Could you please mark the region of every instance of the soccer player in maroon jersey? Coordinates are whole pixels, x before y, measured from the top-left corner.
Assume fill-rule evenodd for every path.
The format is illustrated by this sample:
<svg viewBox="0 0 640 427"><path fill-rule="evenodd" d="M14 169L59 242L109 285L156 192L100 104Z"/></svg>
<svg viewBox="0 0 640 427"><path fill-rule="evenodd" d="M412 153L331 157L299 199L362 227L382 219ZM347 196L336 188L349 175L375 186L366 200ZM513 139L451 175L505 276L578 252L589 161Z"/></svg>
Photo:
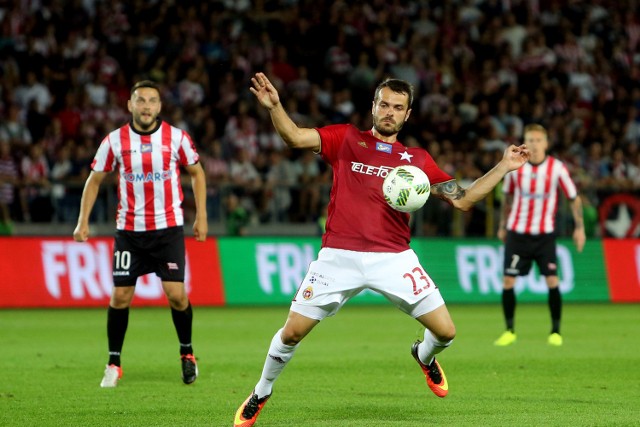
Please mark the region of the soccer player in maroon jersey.
<svg viewBox="0 0 640 427"><path fill-rule="evenodd" d="M583 221L582 203L574 183L565 165L559 160L547 154L548 144L547 130L539 124L531 124L524 128L524 142L530 151L530 158L528 163L519 169L505 176L503 191L505 195L502 205L498 237L505 242L502 305L507 330L494 343L498 346L506 346L515 342L517 337L514 328L514 318L516 302L514 288L517 276L527 276L534 260L549 287L548 303L550 310L552 325L548 341L550 345L561 346L563 341L560 332L560 326L562 303L557 272L555 217L558 205L558 194L561 190L569 200L574 223L573 239L578 252L582 252L586 239Z"/></svg>
<svg viewBox="0 0 640 427"><path fill-rule="evenodd" d="M420 322L425 328L424 339L414 343L410 351L426 377L427 384L437 396L444 397L448 391L448 384L443 371L434 356L451 344L455 334L455 327L438 289L410 248L409 214L393 210L384 200L381 187L384 178L393 167L410 164L422 168L430 178L432 194L445 199L458 209L467 210L491 191L506 173L523 165L528 160L528 150L523 146L506 148L503 159L492 170L465 189L461 188L453 178L439 168L425 149L406 147L395 139L411 113L413 87L405 81L392 79L382 82L376 89L372 107L373 129L361 131L351 125L333 125L314 129L298 127L286 113L275 88L263 73L257 73L252 79L251 91L262 106L268 110L275 128L289 147L312 150L332 166L334 176L322 246L317 259L312 263L292 302L286 323L273 337L260 378L253 391L236 412L233 426L252 426L271 394L273 383L291 358L300 341L324 318L334 314L352 297L367 288L382 294L397 307Z"/></svg>
<svg viewBox="0 0 640 427"><path fill-rule="evenodd" d="M86 241L90 236L89 219L101 185L108 173L117 170L119 176L118 189L119 201L116 218L116 230L113 254L113 275L114 285L107 314L107 327L109 358L100 387L115 387L122 374L120 358L128 322L129 310L138 277L153 272L161 279L163 289L170 304L173 322L179 339L183 382L188 385L196 380L198 372L191 341L193 313L184 284L185 265L184 218L181 206L183 196L180 181L180 167L184 168L190 176L196 204L196 216L192 231L197 241L205 241L208 230L206 211L206 180L195 146L187 133L158 118L161 108L160 90L153 81L140 81L132 87L128 108L132 115L130 122L108 134L101 143L94 158L83 192L77 226L73 234L75 241Z"/></svg>

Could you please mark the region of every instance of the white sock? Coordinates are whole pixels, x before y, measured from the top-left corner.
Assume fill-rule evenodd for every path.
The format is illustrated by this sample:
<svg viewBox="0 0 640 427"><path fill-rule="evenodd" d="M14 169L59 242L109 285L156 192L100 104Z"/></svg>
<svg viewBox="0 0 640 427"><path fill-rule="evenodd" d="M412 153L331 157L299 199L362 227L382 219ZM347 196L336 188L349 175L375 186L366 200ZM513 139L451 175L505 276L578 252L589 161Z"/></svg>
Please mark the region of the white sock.
<svg viewBox="0 0 640 427"><path fill-rule="evenodd" d="M425 329L423 342L419 344L418 349L418 355L420 360L427 365L431 364L435 356L449 346L453 341L441 342L436 339L429 329Z"/></svg>
<svg viewBox="0 0 640 427"><path fill-rule="evenodd" d="M270 345L263 369L261 377L254 390L259 399L272 393L273 384L284 368L293 356L297 345L291 346L283 344L281 338L282 328L275 333Z"/></svg>

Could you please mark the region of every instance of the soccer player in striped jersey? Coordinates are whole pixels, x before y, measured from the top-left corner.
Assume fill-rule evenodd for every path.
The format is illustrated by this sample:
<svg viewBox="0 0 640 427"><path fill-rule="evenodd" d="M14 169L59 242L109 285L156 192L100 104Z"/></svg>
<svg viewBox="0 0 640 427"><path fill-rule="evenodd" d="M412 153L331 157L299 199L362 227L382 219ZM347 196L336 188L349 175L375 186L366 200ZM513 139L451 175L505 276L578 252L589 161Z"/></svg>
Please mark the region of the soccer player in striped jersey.
<svg viewBox="0 0 640 427"><path fill-rule="evenodd" d="M504 178L503 191L505 195L502 205L498 237L505 243L502 306L507 330L494 342L498 346L506 346L515 342L517 338L514 327L514 319L516 303L514 288L517 276L528 275L534 260L549 287L548 303L550 310L552 326L548 341L550 345L561 346L563 341L560 330L562 303L557 272L555 218L558 205L558 197L560 190L569 200L574 223L573 240L578 252L582 252L586 239L583 220L581 199L565 165L559 160L546 154L549 144L546 128L538 124L530 124L524 128L524 143L531 152L529 162L519 169L508 174Z"/></svg>
<svg viewBox="0 0 640 427"><path fill-rule="evenodd" d="M187 133L158 118L161 110L160 90L153 81L139 81L132 87L128 107L132 117L130 122L108 134L100 144L91 166L92 170L84 186L78 222L73 234L75 241L85 242L90 236L89 219L101 184L110 172L117 171L119 177L117 190L119 202L116 215L116 230L113 252L113 275L114 285L107 313L107 329L109 357L100 387L115 387L122 376L121 354L128 322L130 306L138 277L153 272L160 278L171 309L172 319L179 339L183 382L188 385L196 380L198 372L191 341L193 313L184 284L185 265L184 218L181 205L183 198L180 176L181 167L190 175L196 206L196 214L193 230L196 241L205 241L208 230L206 211L206 180L195 145Z"/></svg>
<svg viewBox="0 0 640 427"><path fill-rule="evenodd" d="M465 189L461 188L453 178L439 168L427 151L422 148L407 147L397 140L397 135L411 114L413 88L408 82L395 79L386 80L377 87L372 105L373 129L362 131L351 125L333 125L317 128L300 128L291 119L283 107L276 89L263 73L257 73L252 80L251 91L262 106L268 110L275 129L289 147L310 150L321 155L333 168L333 180L325 230L318 258L311 264L293 300L284 327L276 332L271 341L260 379L254 389L236 411L234 427L252 426L271 395L273 384L292 357L301 340L325 317L334 315L351 298L364 289L370 289L383 295L403 312L411 316L425 327L423 339L413 343L410 351L420 368L430 390L440 398L448 394L448 385L444 372L434 357L450 345L455 335L455 327L436 284L431 279L410 246L409 214L394 210L385 202L382 191L383 178L396 166L411 164L424 170L431 182L431 193L449 202L458 209L467 210L484 197L499 183L507 172L517 169L528 161L528 152L525 146L507 148L502 159L496 166Z"/></svg>

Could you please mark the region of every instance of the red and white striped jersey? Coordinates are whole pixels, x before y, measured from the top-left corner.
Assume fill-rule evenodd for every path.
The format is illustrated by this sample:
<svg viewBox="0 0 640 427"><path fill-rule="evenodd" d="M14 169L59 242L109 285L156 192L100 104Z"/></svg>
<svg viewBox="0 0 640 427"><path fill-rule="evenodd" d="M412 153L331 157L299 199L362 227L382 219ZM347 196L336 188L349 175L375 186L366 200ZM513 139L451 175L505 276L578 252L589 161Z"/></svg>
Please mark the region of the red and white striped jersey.
<svg viewBox="0 0 640 427"><path fill-rule="evenodd" d="M558 204L558 194L560 189L568 199L572 200L577 197L577 189L564 164L559 160L548 155L543 162L537 165L527 163L520 168L507 174L504 179L503 188L504 193L513 195L514 199L506 225L507 230L523 234L535 235L552 233L555 228L555 220Z"/></svg>
<svg viewBox="0 0 640 427"><path fill-rule="evenodd" d="M118 192L119 201L116 218L116 228L120 230L137 231L148 231L183 225L184 219L181 205L183 196L180 180L180 166L190 165L198 162L199 156L190 137L186 132L160 120L156 129L147 133L138 133L129 123L109 133L102 142L90 167L97 172L110 172L117 169L119 173Z"/></svg>

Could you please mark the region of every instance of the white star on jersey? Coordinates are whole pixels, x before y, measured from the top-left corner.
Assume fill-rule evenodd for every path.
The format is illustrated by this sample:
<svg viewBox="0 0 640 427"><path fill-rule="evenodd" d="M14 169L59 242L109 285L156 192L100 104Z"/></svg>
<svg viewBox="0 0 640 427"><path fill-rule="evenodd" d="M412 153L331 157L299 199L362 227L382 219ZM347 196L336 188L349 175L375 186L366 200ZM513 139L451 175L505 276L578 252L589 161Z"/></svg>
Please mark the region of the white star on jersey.
<svg viewBox="0 0 640 427"><path fill-rule="evenodd" d="M397 153L401 155L401 160L406 160L410 163L411 163L411 159L413 156L406 151L402 153Z"/></svg>

